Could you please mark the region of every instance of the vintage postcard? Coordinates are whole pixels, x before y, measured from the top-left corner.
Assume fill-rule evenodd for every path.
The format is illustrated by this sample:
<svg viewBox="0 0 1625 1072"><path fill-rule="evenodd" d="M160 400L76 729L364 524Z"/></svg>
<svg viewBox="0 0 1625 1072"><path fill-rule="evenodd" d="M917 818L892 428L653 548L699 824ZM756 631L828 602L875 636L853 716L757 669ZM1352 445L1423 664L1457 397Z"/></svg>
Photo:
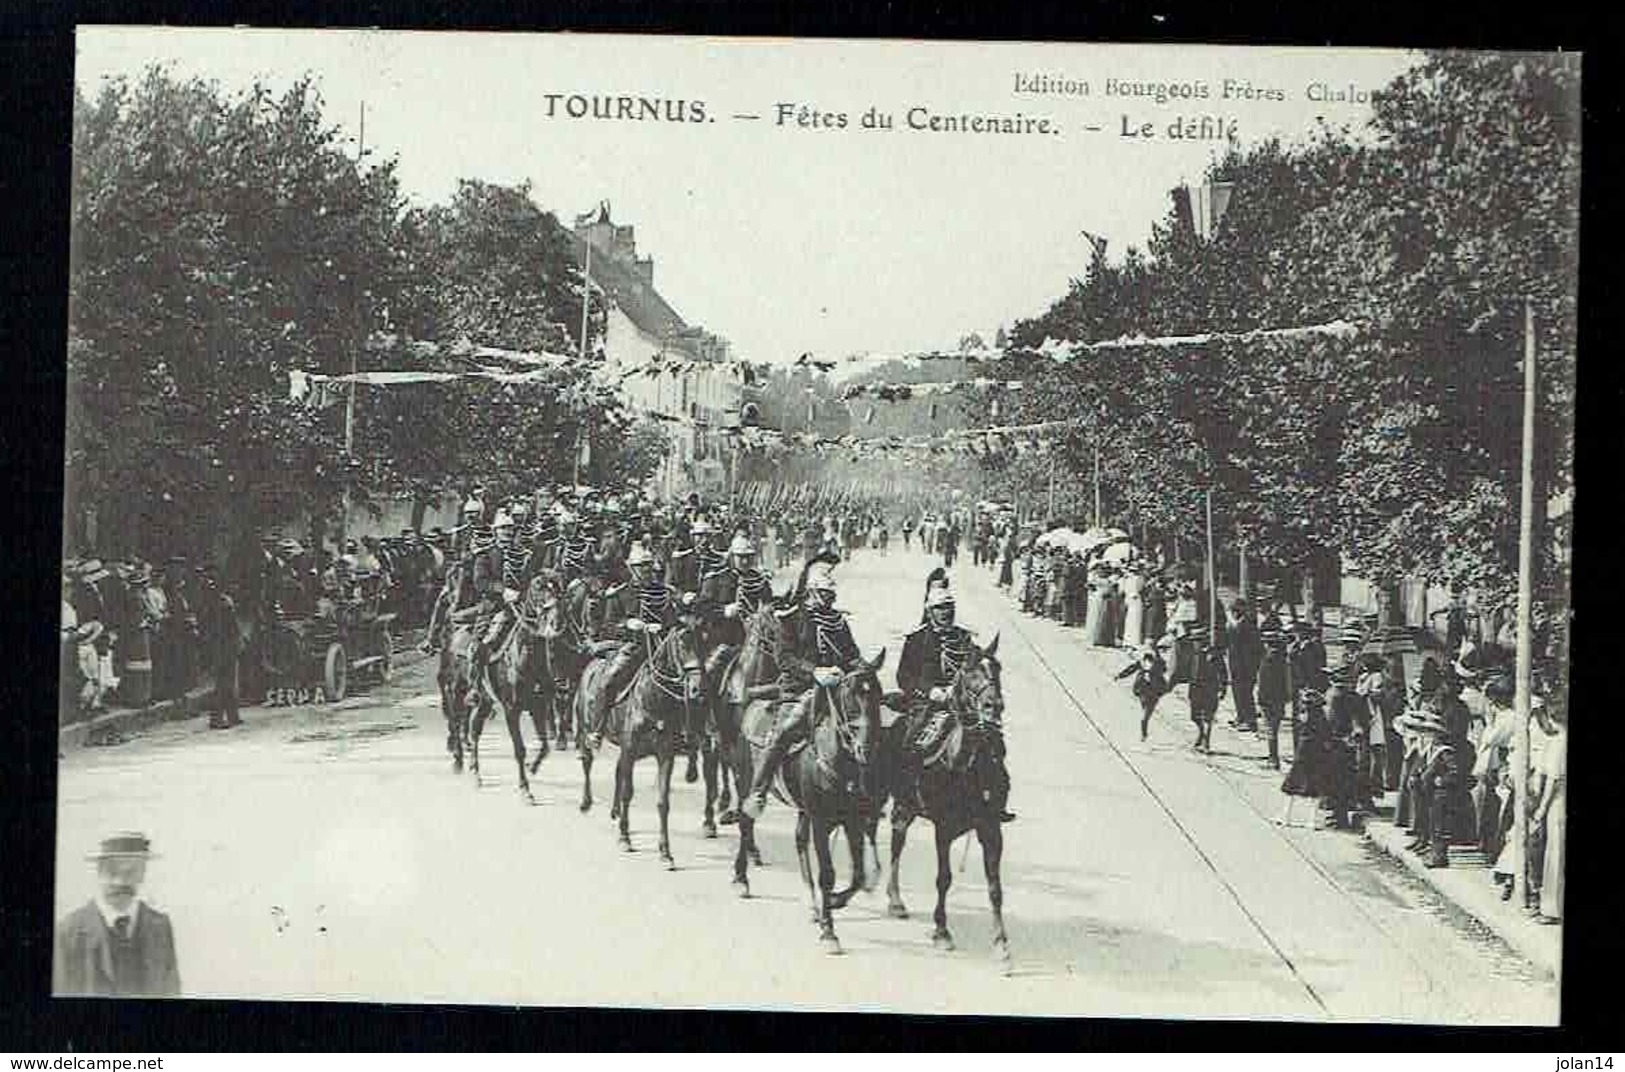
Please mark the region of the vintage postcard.
<svg viewBox="0 0 1625 1072"><path fill-rule="evenodd" d="M1566 844L1567 680L1577 300L1580 56L1313 48L115 27L80 28L75 79L54 993L65 995L1509 1025L1558 1024Z"/></svg>

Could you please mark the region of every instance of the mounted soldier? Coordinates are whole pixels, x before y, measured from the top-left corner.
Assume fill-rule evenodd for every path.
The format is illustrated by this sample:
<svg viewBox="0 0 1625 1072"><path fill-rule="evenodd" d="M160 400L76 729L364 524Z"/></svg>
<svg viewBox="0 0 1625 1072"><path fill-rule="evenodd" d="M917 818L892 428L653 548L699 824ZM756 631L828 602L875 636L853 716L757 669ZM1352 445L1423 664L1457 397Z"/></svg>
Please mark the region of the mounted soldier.
<svg viewBox="0 0 1625 1072"><path fill-rule="evenodd" d="M701 577L700 596L708 606L721 613L724 623L718 635L721 642L736 651L744 640L744 623L760 606L773 600L770 578L757 566L757 548L749 537L742 533L735 536L729 547L728 565Z"/></svg>
<svg viewBox="0 0 1625 1072"><path fill-rule="evenodd" d="M592 541L581 532L580 520L574 512L566 508L560 511L558 517L558 536L555 542L550 564L560 575L566 585L585 576L589 570L593 553Z"/></svg>
<svg viewBox="0 0 1625 1072"><path fill-rule="evenodd" d="M670 585L678 591L698 591L703 572L701 568L701 542L710 540L711 530L709 522L702 516L685 525L680 521L674 540L675 545L667 564L667 578Z"/></svg>
<svg viewBox="0 0 1625 1072"><path fill-rule="evenodd" d="M653 557L641 543L635 543L627 554L626 564L629 580L606 588L603 620L606 630L622 644L614 655L604 683L595 695L598 705L592 725L603 725L603 713L631 681L648 656L659 636L676 625L679 601L674 592L655 574Z"/></svg>
<svg viewBox="0 0 1625 1072"><path fill-rule="evenodd" d="M515 619L514 604L522 594L528 553L515 537L515 522L506 511L499 511L492 525L495 540L489 545L476 545L473 568L474 590L480 609L476 622L476 635L479 639L472 651L472 683L476 689L482 684L486 665L492 652L497 651Z"/></svg>
<svg viewBox="0 0 1625 1072"><path fill-rule="evenodd" d="M794 702L806 689L838 685L841 676L863 660L844 614L835 607L836 587L831 567L839 560L833 555L814 558L805 565L797 591L803 598L780 613L781 622L779 702L779 717L754 772L753 783L742 808L752 821L760 817L773 777L791 745L809 734L808 716L818 705Z"/></svg>
<svg viewBox="0 0 1625 1072"><path fill-rule="evenodd" d="M928 576L921 624L908 634L899 659L896 676L898 687L905 697L909 723L900 764L900 781L894 795L898 807L911 814L918 809L918 785L923 757L921 749L922 737L936 737L934 730L950 716L953 688L961 666L973 646L970 631L955 622L956 607L945 568L938 566ZM997 742L994 758L1006 794L1010 783L1005 769L1002 733L991 738ZM1012 822L1017 816L1006 809L1000 813L1001 822Z"/></svg>
<svg viewBox="0 0 1625 1072"><path fill-rule="evenodd" d="M708 519L702 516L697 518L693 526L695 554L695 587L682 589L688 591L697 591L699 581L712 572L725 568L727 564L725 554L715 546L716 530Z"/></svg>

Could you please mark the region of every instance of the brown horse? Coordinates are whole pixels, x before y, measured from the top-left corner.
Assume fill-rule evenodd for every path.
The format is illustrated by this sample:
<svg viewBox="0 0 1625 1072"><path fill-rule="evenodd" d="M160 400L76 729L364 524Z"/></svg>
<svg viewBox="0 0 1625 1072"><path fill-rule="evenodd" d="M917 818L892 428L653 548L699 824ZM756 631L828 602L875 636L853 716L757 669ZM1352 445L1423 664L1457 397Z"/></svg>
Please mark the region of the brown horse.
<svg viewBox="0 0 1625 1072"><path fill-rule="evenodd" d="M704 678L695 619L685 615L681 623L657 640L650 632L642 635L651 652L622 695L610 698L600 724L592 722L596 695L603 687L611 659L598 659L586 667L573 704L584 783L581 811L586 813L592 806L591 775L596 739L614 742L619 750L610 818L619 820L619 842L624 850L632 851L628 817L633 793L633 773L636 760L652 756L658 761L657 808L660 823L659 855L669 869L675 869L669 838L670 787L675 758L685 742L695 740L704 729Z"/></svg>
<svg viewBox="0 0 1625 1072"><path fill-rule="evenodd" d="M556 581L545 573L534 576L515 606L515 620L488 659L482 685L473 696L474 713L470 735L471 765L477 786L480 782L479 745L482 730L494 707L500 708L510 737L517 766L519 793L527 803L535 804L525 767L526 751L521 724L522 713L529 710L540 748L529 772L534 773L550 749L542 699L537 687L542 678L543 632L549 611L548 598L551 592L556 607Z"/></svg>
<svg viewBox="0 0 1625 1072"><path fill-rule="evenodd" d="M820 927L820 940L832 954L842 951L833 926L833 911L844 906L859 888L866 888L862 802L880 731L881 689L877 675L886 655L884 649L870 662L861 662L830 687L817 686L797 700L811 726L808 742L785 757L772 788L775 797L797 808L796 844L803 877L809 892L813 920ZM758 752L780 711L778 702L758 701L749 705L733 753L737 785L749 786L753 781ZM851 884L836 894L829 842L835 829L843 830L852 853ZM748 897L747 848L754 836L754 821L742 812L738 819L740 838L733 881L741 897ZM809 842L816 851L818 863L816 892L808 854Z"/></svg>
<svg viewBox="0 0 1625 1072"><path fill-rule="evenodd" d="M449 615L450 619L444 627L447 638L440 651L437 681L441 695L442 711L447 724L446 750L453 756L453 770L460 774L464 768L464 754L469 730L471 697L471 675L468 656L473 644L473 608L466 608ZM453 565L448 571L447 586L452 607L462 605L471 596L471 582L467 572L461 565Z"/></svg>
<svg viewBox="0 0 1625 1072"><path fill-rule="evenodd" d="M721 807L720 823L729 825L737 821L738 815L730 805L727 782L731 773L731 764L723 759L733 755L746 707L754 692L777 681L780 626L772 603L765 603L746 621L744 642L715 676L716 686L712 699L712 719L716 733L714 746L709 740L704 759L706 798L704 829L707 837L716 837L714 818L716 807ZM747 849L755 864L762 865L753 838ZM738 787L742 794L749 787L747 783Z"/></svg>
<svg viewBox="0 0 1625 1072"><path fill-rule="evenodd" d="M973 830L981 844L994 927L993 944L996 955L1007 965L1011 956L1002 914L1001 856L1003 847L1001 817L1008 795L997 761L1002 752L1001 720L1003 708L1000 665L996 657L998 635L984 649L972 645L951 686L951 710L955 716L944 735L933 745L920 775L918 809L934 826L937 855L937 894L932 941L938 948L953 949L944 906L952 878L949 860L952 842ZM916 718L900 718L884 731L877 771L877 807L896 792L898 768L909 733L918 732ZM898 890L898 866L917 802L894 802L890 851L891 867L887 887L889 913L897 919L909 916ZM871 819L869 833L872 842L877 819Z"/></svg>
<svg viewBox="0 0 1625 1072"><path fill-rule="evenodd" d="M571 712L575 694L592 651L589 639L597 616L598 595L587 579L577 578L564 589L561 597L545 609L540 634L540 664L536 685L538 701L545 723L552 728L554 747L561 751L568 747L572 725ZM550 571L547 575L557 580L557 575Z"/></svg>

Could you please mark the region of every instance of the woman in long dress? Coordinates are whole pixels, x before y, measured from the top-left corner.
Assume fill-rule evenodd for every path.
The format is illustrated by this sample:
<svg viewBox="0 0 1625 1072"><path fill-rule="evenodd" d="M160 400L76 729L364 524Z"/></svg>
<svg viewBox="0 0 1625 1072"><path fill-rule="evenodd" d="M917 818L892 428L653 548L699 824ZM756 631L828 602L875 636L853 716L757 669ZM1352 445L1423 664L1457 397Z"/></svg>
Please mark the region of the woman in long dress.
<svg viewBox="0 0 1625 1072"><path fill-rule="evenodd" d="M1304 718L1293 760L1280 789L1286 798L1283 814L1276 820L1279 825L1292 826L1292 814L1296 798L1304 796L1315 802L1337 789L1337 781L1330 744L1330 731L1325 712L1325 694L1316 689L1305 688L1299 692Z"/></svg>
<svg viewBox="0 0 1625 1072"><path fill-rule="evenodd" d="M1145 580L1137 567L1130 567L1121 580L1124 608L1122 645L1129 648L1137 648L1143 643L1145 611L1144 598Z"/></svg>
<svg viewBox="0 0 1625 1072"><path fill-rule="evenodd" d="M1547 718L1552 732L1546 741L1542 761L1545 784L1536 817L1543 817L1546 842L1538 919L1540 923L1554 924L1561 921L1564 885L1566 820L1566 767L1567 735L1563 715L1549 708Z"/></svg>

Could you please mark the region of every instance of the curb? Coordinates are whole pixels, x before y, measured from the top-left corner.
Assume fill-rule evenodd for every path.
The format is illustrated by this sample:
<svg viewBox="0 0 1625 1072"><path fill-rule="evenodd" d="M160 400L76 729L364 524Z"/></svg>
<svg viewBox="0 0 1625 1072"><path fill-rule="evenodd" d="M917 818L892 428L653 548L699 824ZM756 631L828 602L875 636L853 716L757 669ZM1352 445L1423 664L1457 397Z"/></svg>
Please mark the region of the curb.
<svg viewBox="0 0 1625 1072"><path fill-rule="evenodd" d="M188 690L183 696L137 709L118 709L102 713L91 719L62 726L59 731L59 750L69 747L84 748L103 743L107 737L141 730L166 722L182 721L204 714L206 701L214 690L211 685ZM396 654L392 670L406 669L433 658L413 645ZM244 705L243 711L256 710L254 706Z"/></svg>
<svg viewBox="0 0 1625 1072"><path fill-rule="evenodd" d="M1523 958L1556 978L1560 978L1562 954L1562 925L1540 925L1526 917L1510 902L1503 902L1487 867L1427 869L1421 857L1405 850L1406 833L1386 820L1366 819L1365 834L1368 841L1411 871L1441 898L1495 934Z"/></svg>

